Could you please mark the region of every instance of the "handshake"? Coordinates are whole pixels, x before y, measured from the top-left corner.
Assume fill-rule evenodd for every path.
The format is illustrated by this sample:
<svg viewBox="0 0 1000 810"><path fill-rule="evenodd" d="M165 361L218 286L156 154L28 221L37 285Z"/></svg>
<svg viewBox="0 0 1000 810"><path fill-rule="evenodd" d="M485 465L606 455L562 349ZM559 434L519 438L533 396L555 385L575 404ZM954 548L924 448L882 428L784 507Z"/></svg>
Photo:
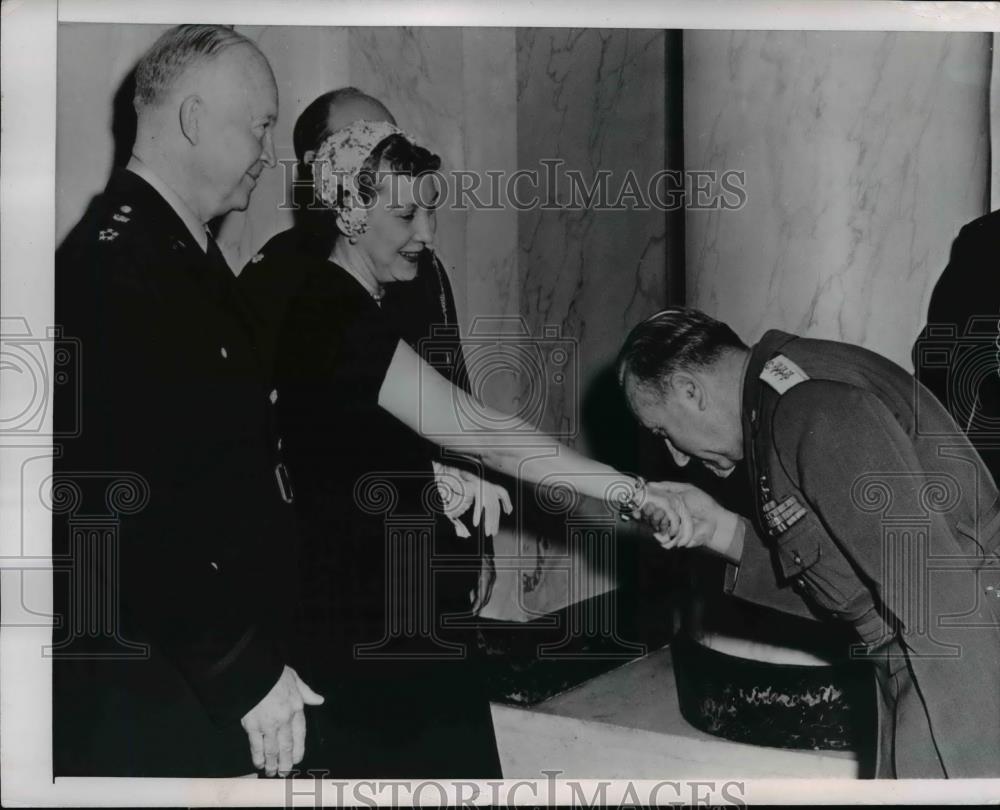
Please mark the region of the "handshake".
<svg viewBox="0 0 1000 810"><path fill-rule="evenodd" d="M710 496L696 486L672 482L654 482L646 485L639 493L636 507L622 517L640 520L653 529L654 536L664 549L703 547L736 563L742 556L743 534L738 516L722 507Z"/></svg>

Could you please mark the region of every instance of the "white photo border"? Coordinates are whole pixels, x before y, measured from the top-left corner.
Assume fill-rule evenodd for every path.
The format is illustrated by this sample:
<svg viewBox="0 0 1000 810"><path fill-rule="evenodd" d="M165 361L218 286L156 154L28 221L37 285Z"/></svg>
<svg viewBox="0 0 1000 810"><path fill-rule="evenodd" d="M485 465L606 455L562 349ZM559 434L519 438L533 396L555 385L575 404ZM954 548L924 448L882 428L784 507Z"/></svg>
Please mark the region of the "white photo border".
<svg viewBox="0 0 1000 810"><path fill-rule="evenodd" d="M466 0L427 2L415 0L344 0L335 4L318 0L176 0L154 3L105 0L4 0L2 7L2 147L0 151L0 200L2 231L0 306L4 317L25 317L31 325L52 323L55 219L56 21L151 23L208 22L262 25L382 25L515 26L660 28L993 31L1000 29L1000 3L876 2L821 0L806 2L627 0L606 3L559 0L545 4L521 0L488 5ZM281 780L242 780L51 778L51 661L30 652L49 642L48 627L7 627L0 621L0 780L3 806L288 806L288 783ZM825 780L749 780L744 798L749 803L859 803L874 802L957 803L1000 797L1000 780L911 781L889 782ZM20 552L19 446L0 441L0 569L5 587L23 575L26 562ZM540 792L518 790L512 802L564 804L572 797L561 783L556 796L548 796L546 780L539 779ZM18 609L19 587L2 588L2 615ZM33 596L33 604L52 606L51 585ZM610 801L626 795L627 783L616 782L607 794ZM312 796L304 791L293 803L312 806ZM493 795L488 783L480 783L483 804ZM653 783L635 782L639 795ZM435 802L439 793L430 790L423 798Z"/></svg>

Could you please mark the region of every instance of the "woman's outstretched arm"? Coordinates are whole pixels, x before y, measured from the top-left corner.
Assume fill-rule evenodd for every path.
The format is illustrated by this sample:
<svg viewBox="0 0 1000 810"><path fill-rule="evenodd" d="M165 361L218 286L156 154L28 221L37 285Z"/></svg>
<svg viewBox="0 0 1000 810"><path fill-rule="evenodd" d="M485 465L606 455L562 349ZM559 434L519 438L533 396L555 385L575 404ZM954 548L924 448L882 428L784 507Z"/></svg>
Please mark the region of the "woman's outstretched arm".
<svg viewBox="0 0 1000 810"><path fill-rule="evenodd" d="M637 479L580 454L527 423L484 405L462 389L455 387L401 340L396 349L379 393L378 404L409 427L435 443L460 452L478 460L493 470L537 484L566 484L581 494L602 500L617 509L623 498L633 494L641 498L642 492L635 492Z"/></svg>

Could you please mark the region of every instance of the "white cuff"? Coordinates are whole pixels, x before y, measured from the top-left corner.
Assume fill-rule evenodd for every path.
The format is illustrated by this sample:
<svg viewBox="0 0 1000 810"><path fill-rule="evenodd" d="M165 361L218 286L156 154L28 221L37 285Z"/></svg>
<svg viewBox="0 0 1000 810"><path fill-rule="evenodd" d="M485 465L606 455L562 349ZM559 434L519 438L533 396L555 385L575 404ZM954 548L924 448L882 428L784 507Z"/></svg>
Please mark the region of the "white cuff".
<svg viewBox="0 0 1000 810"><path fill-rule="evenodd" d="M742 556L745 525L737 514L728 510L721 510L721 515L717 521L715 531L708 547L718 554L724 557L734 564L738 564Z"/></svg>

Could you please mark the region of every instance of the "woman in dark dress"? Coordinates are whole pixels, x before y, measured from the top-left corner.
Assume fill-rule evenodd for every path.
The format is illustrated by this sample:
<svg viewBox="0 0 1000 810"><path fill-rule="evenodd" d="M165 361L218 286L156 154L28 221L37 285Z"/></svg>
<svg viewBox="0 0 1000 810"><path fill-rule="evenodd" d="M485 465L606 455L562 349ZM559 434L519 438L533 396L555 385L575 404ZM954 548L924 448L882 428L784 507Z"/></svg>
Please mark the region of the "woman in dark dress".
<svg viewBox="0 0 1000 810"><path fill-rule="evenodd" d="M278 340L275 362L278 418L303 530L300 619L297 627L298 671L327 701L311 713L306 758L300 767L351 777L489 778L500 775L491 718L471 634L460 618L471 616L470 597L478 576L480 548L458 535L439 494L430 443L462 445L462 453L490 468L538 483L553 475L577 481L576 490L628 511L636 506L643 482L563 448L558 455L533 460L523 432L492 435L488 447L462 440L460 412L490 415L490 410L436 372L404 341L400 323L380 307L386 285L414 278L422 252L433 249L437 159L387 122L359 121L330 135L316 151L315 186L339 235L328 258L259 254L258 262L295 263L303 279L288 308ZM444 470L453 492L482 483ZM496 413L495 424L510 423L510 418Z"/></svg>

